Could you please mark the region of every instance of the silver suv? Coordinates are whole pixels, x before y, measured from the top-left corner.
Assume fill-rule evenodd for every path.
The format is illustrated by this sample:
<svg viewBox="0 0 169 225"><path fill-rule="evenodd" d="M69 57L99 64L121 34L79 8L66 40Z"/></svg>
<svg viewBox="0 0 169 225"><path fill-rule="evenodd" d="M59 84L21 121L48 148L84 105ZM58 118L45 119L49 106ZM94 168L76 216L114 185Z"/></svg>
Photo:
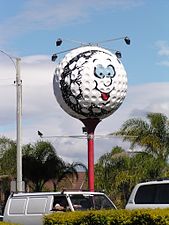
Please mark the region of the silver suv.
<svg viewBox="0 0 169 225"><path fill-rule="evenodd" d="M151 181L137 184L132 191L127 204L125 208L127 209L146 208L165 208L169 207L169 180L158 180L156 181Z"/></svg>
<svg viewBox="0 0 169 225"><path fill-rule="evenodd" d="M54 211L60 211L64 212L69 211L84 210L97 209L95 210L106 209L117 209L113 203L104 193L98 192L89 192L75 191L77 192L69 191L64 191L62 192L51 192L29 193L20 193L11 195L8 199L5 208L3 221L8 222L17 223L27 225L42 225L43 216L53 212Z"/></svg>

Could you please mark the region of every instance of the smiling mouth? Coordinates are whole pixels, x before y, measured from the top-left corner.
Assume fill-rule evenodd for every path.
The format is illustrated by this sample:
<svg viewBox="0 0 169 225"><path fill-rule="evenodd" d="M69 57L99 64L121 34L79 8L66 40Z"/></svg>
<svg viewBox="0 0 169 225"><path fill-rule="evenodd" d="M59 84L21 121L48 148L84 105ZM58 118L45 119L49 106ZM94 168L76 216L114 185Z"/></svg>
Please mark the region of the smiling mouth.
<svg viewBox="0 0 169 225"><path fill-rule="evenodd" d="M107 93L101 92L101 98L105 101L107 101L108 100L110 96L109 93Z"/></svg>

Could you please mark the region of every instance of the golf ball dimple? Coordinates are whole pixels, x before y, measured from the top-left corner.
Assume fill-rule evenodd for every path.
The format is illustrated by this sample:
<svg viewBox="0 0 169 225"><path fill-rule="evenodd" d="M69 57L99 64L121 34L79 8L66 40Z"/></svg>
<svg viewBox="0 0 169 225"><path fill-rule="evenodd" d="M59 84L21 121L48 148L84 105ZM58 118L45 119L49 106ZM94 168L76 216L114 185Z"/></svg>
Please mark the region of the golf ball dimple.
<svg viewBox="0 0 169 225"><path fill-rule="evenodd" d="M96 118L102 119L107 117L117 110L122 103L126 95L127 89L127 77L126 72L122 64L116 56L109 51L103 48L96 46L85 46L73 50L66 54L64 58L57 64L54 76L53 83L53 87L55 96L58 102L63 109L69 114L74 117L79 119Z"/></svg>

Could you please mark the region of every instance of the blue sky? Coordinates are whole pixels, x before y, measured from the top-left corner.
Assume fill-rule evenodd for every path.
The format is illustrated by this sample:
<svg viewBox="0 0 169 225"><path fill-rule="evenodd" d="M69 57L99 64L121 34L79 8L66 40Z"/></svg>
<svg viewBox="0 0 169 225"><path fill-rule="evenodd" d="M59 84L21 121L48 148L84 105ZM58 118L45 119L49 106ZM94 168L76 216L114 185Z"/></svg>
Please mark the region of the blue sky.
<svg viewBox="0 0 169 225"><path fill-rule="evenodd" d="M106 40L115 37L119 37L127 35L131 38L132 44L130 47L124 45L121 41L109 43L106 47L118 49L122 51L123 57L123 61L129 74L129 78L130 84L135 84L151 82L157 82L168 81L167 74L168 70L167 66L162 66L162 62L168 60L167 53L163 52L160 56L159 52L162 46L168 48L167 38L169 35L169 31L167 23L168 17L169 2L166 0L158 1L148 0L132 0L118 1L114 0L110 1L108 0L104 2L100 1L54 1L50 0L46 1L30 1L22 1L16 0L9 3L6 1L1 1L0 29L1 33L0 43L2 48L10 52L12 51L21 56L34 55L41 54L50 55L56 50L54 44L57 37L62 37L66 39L70 39L87 42L93 42L101 40ZM63 47L72 47L74 43L66 43Z"/></svg>
<svg viewBox="0 0 169 225"><path fill-rule="evenodd" d="M126 99L120 108L111 116L107 119L103 120L97 129L98 133L106 134L118 129L125 120L134 116L145 117L146 113L150 111L155 112L161 112L169 116L169 40L169 29L168 25L169 17L169 0L163 0L88 0L84 1L80 0L64 0L60 1L56 0L29 0L25 1L19 0L1 0L0 29L0 49L12 55L21 57L21 74L23 81L23 143L35 141L38 139L36 132L39 128L48 135L60 135L81 134L81 123L67 115L59 106L54 97L52 87L52 80L55 67L55 63L50 62L51 55L56 52L78 46L72 42L64 42L62 46L57 49L55 46L55 40L59 38L76 40L82 42L91 43L118 37L129 36L132 44L128 46L121 40L108 43L100 46L107 48L120 50L122 54L122 62L128 74L128 91ZM15 115L15 107L16 103L15 92L15 86L12 84L15 79L15 71L11 62L5 55L0 54L0 93L1 99L0 134L16 139L15 124L16 120ZM87 146L79 140L63 139L61 140L52 140L57 146L58 153L68 160L77 160L83 158L87 150L79 151L79 146ZM97 158L106 151L111 150L112 145L118 144L118 140L101 140L96 143L97 152L95 157ZM70 145L73 150L69 151Z"/></svg>

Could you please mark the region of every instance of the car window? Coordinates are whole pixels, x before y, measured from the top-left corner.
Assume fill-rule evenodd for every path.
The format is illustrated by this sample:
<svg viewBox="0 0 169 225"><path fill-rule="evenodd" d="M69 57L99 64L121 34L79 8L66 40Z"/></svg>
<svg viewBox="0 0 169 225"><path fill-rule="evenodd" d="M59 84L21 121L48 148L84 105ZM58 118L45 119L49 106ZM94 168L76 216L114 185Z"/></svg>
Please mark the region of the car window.
<svg viewBox="0 0 169 225"><path fill-rule="evenodd" d="M139 187L136 194L135 199L135 203L138 204L169 204L169 184L153 184L151 185L144 185Z"/></svg>
<svg viewBox="0 0 169 225"><path fill-rule="evenodd" d="M9 210L9 214L24 214L25 210L26 202L26 197L25 199L19 198L15 198L11 199Z"/></svg>
<svg viewBox="0 0 169 225"><path fill-rule="evenodd" d="M95 209L107 209L114 208L114 207L107 197L103 195L95 195L93 196L95 205Z"/></svg>
<svg viewBox="0 0 169 225"><path fill-rule="evenodd" d="M90 195L85 195L85 196L81 194L82 195L76 194L71 194L70 197L72 204L74 208L74 210L88 210L94 207L93 206L91 199L92 200L90 197Z"/></svg>
<svg viewBox="0 0 169 225"><path fill-rule="evenodd" d="M161 185L156 185L156 194L154 203L157 204L169 204L169 184L159 184Z"/></svg>
<svg viewBox="0 0 169 225"><path fill-rule="evenodd" d="M56 211L64 211L68 209L68 203L67 199L65 195L59 195L57 196L58 195L54 196L53 207L53 209L51 210Z"/></svg>
<svg viewBox="0 0 169 225"><path fill-rule="evenodd" d="M46 206L47 202L47 197L30 197L28 200L27 210L27 214L40 214L45 213Z"/></svg>
<svg viewBox="0 0 169 225"><path fill-rule="evenodd" d="M105 209L115 208L111 201L104 195L95 194L83 195L78 195L74 194L70 196L70 198L72 202L73 206L75 210L83 210L98 209L96 210Z"/></svg>
<svg viewBox="0 0 169 225"><path fill-rule="evenodd" d="M155 193L155 185L143 185L145 186L140 186L137 191L135 198L135 203L138 204L152 204L154 203Z"/></svg>

